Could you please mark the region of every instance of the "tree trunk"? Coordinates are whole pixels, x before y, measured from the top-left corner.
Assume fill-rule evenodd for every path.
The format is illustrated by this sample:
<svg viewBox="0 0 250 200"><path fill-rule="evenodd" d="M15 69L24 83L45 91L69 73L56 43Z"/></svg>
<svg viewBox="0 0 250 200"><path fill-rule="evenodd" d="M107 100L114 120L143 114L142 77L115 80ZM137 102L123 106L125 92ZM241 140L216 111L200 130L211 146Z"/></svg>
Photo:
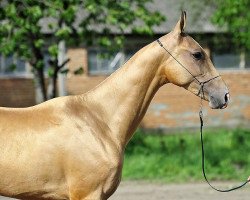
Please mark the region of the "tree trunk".
<svg viewBox="0 0 250 200"><path fill-rule="evenodd" d="M43 69L34 69L34 81L36 93L36 103L40 103L45 101L47 100L46 87L45 79L43 71Z"/></svg>
<svg viewBox="0 0 250 200"><path fill-rule="evenodd" d="M42 50L36 47L35 42L37 38L36 35L35 35L30 32L30 34L31 44L34 55L33 59L30 60L30 63L33 69L34 79L36 94L36 103L40 103L47 100L46 86L44 72L44 58L42 52Z"/></svg>
<svg viewBox="0 0 250 200"><path fill-rule="evenodd" d="M54 76L50 77L48 88L48 92L47 95L49 99L55 98L58 94L60 96L64 96L66 95L65 82L65 75L60 73L60 70L64 68L65 66L69 61L69 59L66 59L66 51L65 40L64 42L63 40L59 42L58 47L58 52L57 63L54 63L53 70L53 75Z"/></svg>
<svg viewBox="0 0 250 200"><path fill-rule="evenodd" d="M56 97L57 95L57 78L58 70L54 69L54 72L53 76L49 78L48 91L47 95L49 100L50 99L51 99ZM58 68L58 66L54 66L57 68Z"/></svg>

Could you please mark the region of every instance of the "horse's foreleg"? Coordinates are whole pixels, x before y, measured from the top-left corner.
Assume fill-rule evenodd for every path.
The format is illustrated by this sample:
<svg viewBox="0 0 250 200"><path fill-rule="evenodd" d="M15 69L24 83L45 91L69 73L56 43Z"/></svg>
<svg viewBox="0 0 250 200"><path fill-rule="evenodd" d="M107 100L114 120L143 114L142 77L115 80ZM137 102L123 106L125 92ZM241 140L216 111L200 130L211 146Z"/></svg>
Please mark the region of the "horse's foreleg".
<svg viewBox="0 0 250 200"><path fill-rule="evenodd" d="M78 190L70 191L70 198L68 199L73 200L105 200L108 198L104 197L101 187L99 188L96 189L96 190L86 194L86 191Z"/></svg>
<svg viewBox="0 0 250 200"><path fill-rule="evenodd" d="M92 193L84 197L79 196L77 197L71 197L70 200L106 200L107 198L102 197L102 195L94 193Z"/></svg>

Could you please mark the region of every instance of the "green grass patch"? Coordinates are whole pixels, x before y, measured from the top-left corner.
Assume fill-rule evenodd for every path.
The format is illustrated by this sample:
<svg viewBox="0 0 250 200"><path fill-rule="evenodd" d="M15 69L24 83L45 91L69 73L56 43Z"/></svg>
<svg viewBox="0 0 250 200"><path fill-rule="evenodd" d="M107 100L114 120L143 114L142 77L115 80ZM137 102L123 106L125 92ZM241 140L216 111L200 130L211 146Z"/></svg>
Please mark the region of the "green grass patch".
<svg viewBox="0 0 250 200"><path fill-rule="evenodd" d="M201 165L201 150L200 137L199 133L192 133L165 135L153 134L146 134L139 130L136 133L126 148L123 171L123 179L160 181L167 182L186 182L203 180ZM238 129L234 130L219 130L215 132L204 132L205 158L205 162L207 177L211 180L245 180L250 174L250 130L242 129Z"/></svg>

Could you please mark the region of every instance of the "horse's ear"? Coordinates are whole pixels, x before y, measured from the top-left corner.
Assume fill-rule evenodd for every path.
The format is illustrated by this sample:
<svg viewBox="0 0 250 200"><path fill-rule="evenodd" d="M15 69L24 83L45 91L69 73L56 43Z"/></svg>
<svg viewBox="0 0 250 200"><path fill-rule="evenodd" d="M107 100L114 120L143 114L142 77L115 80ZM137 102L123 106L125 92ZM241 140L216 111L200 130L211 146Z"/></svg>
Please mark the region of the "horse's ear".
<svg viewBox="0 0 250 200"><path fill-rule="evenodd" d="M184 29L186 25L186 12L184 11L182 11L181 16L174 29L174 33L175 32L179 34L183 33L184 31Z"/></svg>

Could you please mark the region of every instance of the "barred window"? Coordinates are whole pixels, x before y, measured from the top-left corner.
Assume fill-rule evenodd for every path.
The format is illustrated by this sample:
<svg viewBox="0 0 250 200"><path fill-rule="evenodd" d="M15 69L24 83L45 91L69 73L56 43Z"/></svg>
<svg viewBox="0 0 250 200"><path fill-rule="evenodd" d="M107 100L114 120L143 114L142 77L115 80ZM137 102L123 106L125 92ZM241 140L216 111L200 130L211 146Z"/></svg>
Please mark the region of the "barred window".
<svg viewBox="0 0 250 200"><path fill-rule="evenodd" d="M31 75L31 68L29 64L25 61L13 55L5 56L0 54L0 76L24 76ZM45 52L44 57L44 70L45 74L46 74L50 65L49 66L49 61L50 57L48 52Z"/></svg>
<svg viewBox="0 0 250 200"><path fill-rule="evenodd" d="M122 65L131 57L132 57L136 50L127 50L116 52L112 54L108 57L101 56L108 52L104 50L96 49L89 49L88 52L88 73L91 75L106 75L110 74L120 67Z"/></svg>
<svg viewBox="0 0 250 200"><path fill-rule="evenodd" d="M213 62L216 68L239 68L240 60L240 55L238 54L232 54L228 53L218 54L214 53L213 56Z"/></svg>
<svg viewBox="0 0 250 200"><path fill-rule="evenodd" d="M0 54L0 75L25 75L27 72L27 67L26 62L20 59L13 55L5 56Z"/></svg>

